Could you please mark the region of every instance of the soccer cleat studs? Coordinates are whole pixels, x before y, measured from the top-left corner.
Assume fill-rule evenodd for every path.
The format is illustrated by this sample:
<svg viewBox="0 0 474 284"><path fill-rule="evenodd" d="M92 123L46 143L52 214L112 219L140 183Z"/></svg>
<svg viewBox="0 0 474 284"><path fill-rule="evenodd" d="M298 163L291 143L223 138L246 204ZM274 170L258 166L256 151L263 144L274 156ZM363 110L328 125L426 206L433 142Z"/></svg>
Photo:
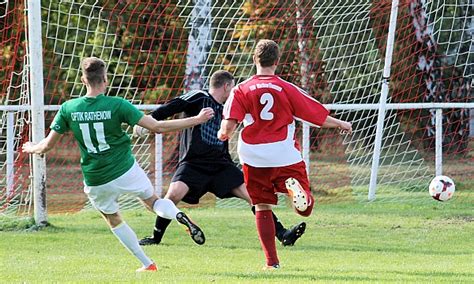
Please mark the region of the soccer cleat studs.
<svg viewBox="0 0 474 284"><path fill-rule="evenodd" d="M187 227L187 230L193 240L196 244L201 245L205 243L205 239L204 232L194 223L182 212L179 212L176 216L177 221Z"/></svg>
<svg viewBox="0 0 474 284"><path fill-rule="evenodd" d="M293 246L298 239L304 234L306 228L306 224L305 222L301 222L285 232L282 237L281 242L283 246Z"/></svg>
<svg viewBox="0 0 474 284"><path fill-rule="evenodd" d="M288 193L292 200L294 207L299 211L303 212L307 209L309 205L307 193L304 190L298 181L294 178L288 178L285 182L286 188L288 191Z"/></svg>

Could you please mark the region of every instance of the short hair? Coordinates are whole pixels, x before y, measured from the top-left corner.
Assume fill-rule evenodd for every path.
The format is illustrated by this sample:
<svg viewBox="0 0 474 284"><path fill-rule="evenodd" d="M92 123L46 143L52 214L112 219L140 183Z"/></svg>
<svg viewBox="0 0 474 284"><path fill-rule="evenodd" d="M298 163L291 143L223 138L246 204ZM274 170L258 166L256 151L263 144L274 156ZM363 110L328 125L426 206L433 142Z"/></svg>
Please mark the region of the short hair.
<svg viewBox="0 0 474 284"><path fill-rule="evenodd" d="M216 89L222 87L224 84L233 82L234 80L234 76L229 72L225 70L219 70L215 72L214 72L211 77L210 80L210 88Z"/></svg>
<svg viewBox="0 0 474 284"><path fill-rule="evenodd" d="M105 81L106 73L106 66L105 62L101 59L96 57L87 57L82 60L81 64L82 72L85 77L90 85L92 86L96 86Z"/></svg>
<svg viewBox="0 0 474 284"><path fill-rule="evenodd" d="M272 40L262 39L264 40L260 40L257 44L254 52L254 56L256 63L263 67L270 67L278 63L278 62L280 55L279 47L277 43Z"/></svg>

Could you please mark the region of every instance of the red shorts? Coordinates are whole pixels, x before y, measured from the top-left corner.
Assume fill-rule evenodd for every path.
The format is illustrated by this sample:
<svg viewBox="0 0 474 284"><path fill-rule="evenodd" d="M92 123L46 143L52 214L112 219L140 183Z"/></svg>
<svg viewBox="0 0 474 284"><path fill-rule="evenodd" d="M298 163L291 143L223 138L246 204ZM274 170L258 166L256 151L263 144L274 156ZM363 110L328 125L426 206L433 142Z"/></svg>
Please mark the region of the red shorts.
<svg viewBox="0 0 474 284"><path fill-rule="evenodd" d="M278 201L276 193L278 192L287 194L288 192L285 185L285 180L291 177L297 179L300 184L307 193L311 196L310 186L304 161L292 165L281 167L257 168L244 164L242 170L243 170L245 183L253 205L263 203L276 205Z"/></svg>

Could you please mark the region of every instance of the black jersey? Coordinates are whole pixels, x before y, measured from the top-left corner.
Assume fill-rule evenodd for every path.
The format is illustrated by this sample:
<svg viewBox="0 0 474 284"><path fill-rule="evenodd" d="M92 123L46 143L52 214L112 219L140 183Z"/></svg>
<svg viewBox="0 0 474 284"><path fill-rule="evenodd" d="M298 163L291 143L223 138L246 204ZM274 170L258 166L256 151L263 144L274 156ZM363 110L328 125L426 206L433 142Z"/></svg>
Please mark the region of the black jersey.
<svg viewBox="0 0 474 284"><path fill-rule="evenodd" d="M162 120L182 112L182 117L189 117L198 115L201 109L206 107L210 107L214 110L215 114L210 120L203 124L182 130L180 134L179 163L185 162L200 163L233 163L228 150L228 141L223 142L217 139L217 133L220 128L222 117L223 105L216 101L207 91L193 90L164 104L152 112L152 117L157 120Z"/></svg>

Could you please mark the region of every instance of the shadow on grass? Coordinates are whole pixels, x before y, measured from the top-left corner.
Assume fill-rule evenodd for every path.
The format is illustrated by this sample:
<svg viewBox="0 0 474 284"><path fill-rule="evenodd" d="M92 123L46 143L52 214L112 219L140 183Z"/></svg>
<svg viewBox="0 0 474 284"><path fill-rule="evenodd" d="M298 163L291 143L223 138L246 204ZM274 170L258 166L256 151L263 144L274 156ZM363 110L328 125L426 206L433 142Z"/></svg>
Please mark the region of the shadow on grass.
<svg viewBox="0 0 474 284"><path fill-rule="evenodd" d="M33 218L18 218L0 217L0 231L26 231L30 229L35 227L35 222Z"/></svg>
<svg viewBox="0 0 474 284"><path fill-rule="evenodd" d="M66 231L66 228L59 227L54 225L50 223L42 224L44 225L39 225L35 224L34 218L15 219L7 218L8 219L2 218L0 220L0 231L9 232L22 232L31 233L41 231L45 231L49 233L61 233Z"/></svg>

